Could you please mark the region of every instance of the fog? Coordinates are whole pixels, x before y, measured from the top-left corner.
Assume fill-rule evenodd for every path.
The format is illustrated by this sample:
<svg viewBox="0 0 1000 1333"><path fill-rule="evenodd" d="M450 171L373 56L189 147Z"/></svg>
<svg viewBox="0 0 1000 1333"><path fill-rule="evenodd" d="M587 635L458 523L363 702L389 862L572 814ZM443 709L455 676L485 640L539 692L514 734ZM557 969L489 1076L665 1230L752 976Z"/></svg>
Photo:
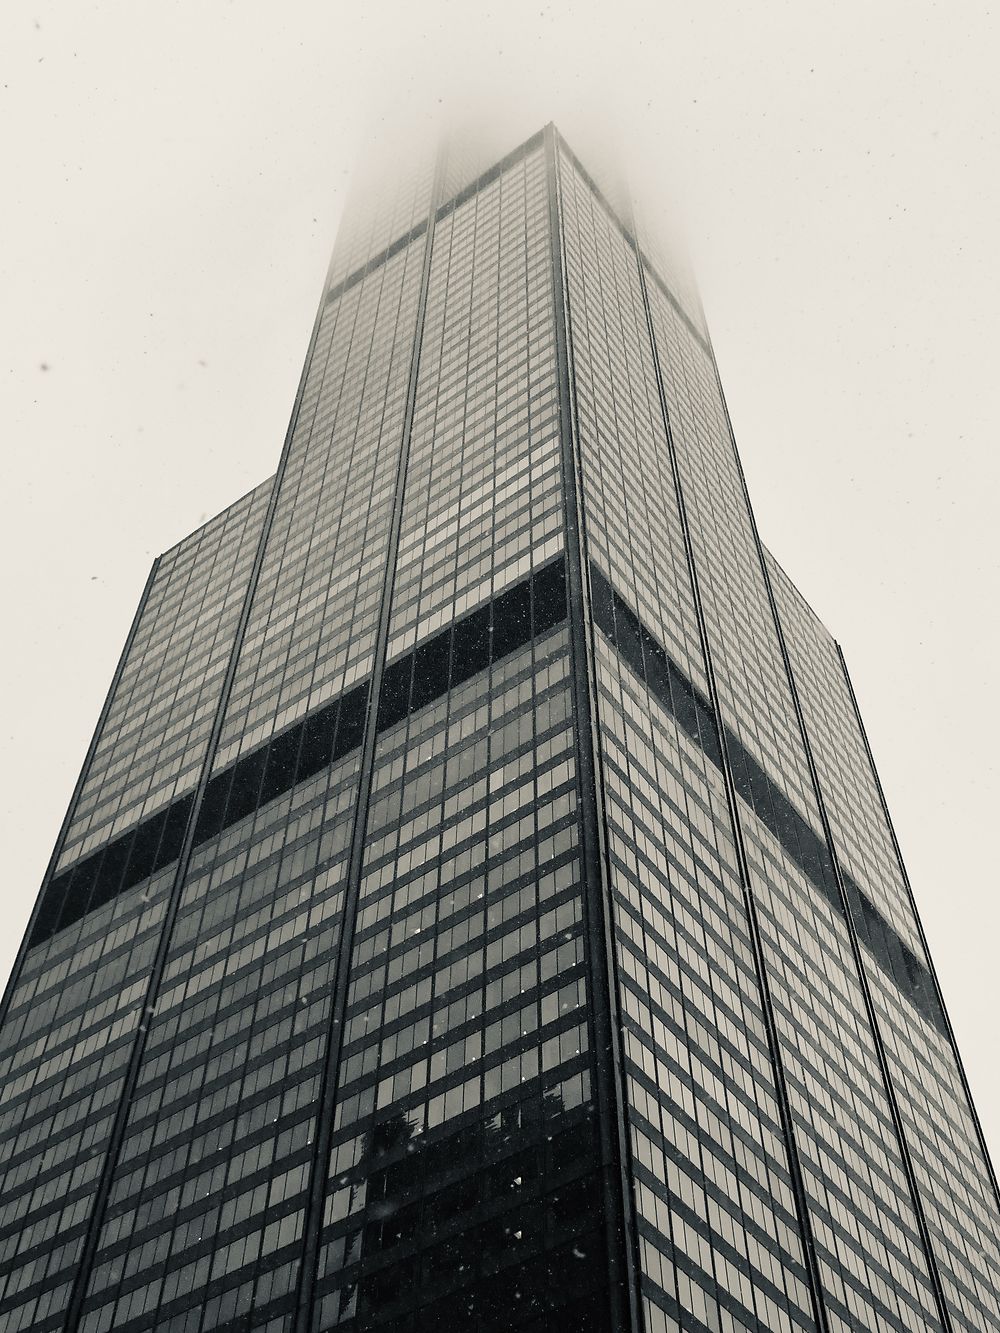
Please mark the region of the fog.
<svg viewBox="0 0 1000 1333"><path fill-rule="evenodd" d="M1000 1000L994 957L1000 917L993 846L998 801L996 679L997 350L1000 339L998 134L991 52L998 49L998 19L980 5L882 4L458 4L202 3L100 4L8 3L0 16L2 153L0 411L7 464L4 543L6 751L2 798L7 868L0 971L12 960L152 557L274 470L349 176L365 145L422 141L443 118L486 117L514 143L553 118L584 160L590 151L625 164L665 227L687 235L762 536L844 646L987 1138L1000 1146L1000 1085L993 1020Z"/></svg>

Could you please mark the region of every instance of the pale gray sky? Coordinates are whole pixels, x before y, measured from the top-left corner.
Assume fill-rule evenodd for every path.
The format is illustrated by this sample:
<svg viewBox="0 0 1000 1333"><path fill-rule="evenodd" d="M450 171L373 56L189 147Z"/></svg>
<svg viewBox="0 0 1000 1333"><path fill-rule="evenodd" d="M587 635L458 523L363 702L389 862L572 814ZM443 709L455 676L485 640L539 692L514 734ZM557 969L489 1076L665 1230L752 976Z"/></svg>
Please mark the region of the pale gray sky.
<svg viewBox="0 0 1000 1333"><path fill-rule="evenodd" d="M993 62L1000 24L985 6L850 0L837 6L796 3L455 3L196 2L6 3L0 16L0 160L5 200L0 216L0 406L7 476L2 562L8 649L3 656L6 752L1 796L7 876L0 929L0 975L12 959L152 557L274 470L352 162L374 119L429 121L437 106L478 89L527 127L611 120L684 218L762 536L844 645L988 1139L1000 1152L1000 1063L996 1058L998 902L994 851L1000 742L996 705L997 350L1000 345L1000 151Z"/></svg>

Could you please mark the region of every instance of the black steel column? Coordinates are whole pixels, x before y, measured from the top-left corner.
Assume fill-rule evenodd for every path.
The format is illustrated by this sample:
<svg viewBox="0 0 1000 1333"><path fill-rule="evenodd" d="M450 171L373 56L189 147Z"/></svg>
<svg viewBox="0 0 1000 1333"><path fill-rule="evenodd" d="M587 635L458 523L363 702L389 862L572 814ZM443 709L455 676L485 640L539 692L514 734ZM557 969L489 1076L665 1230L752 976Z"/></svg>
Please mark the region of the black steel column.
<svg viewBox="0 0 1000 1333"><path fill-rule="evenodd" d="M147 604L162 557L156 557L150 570L102 707L65 815L62 822L33 908L11 970L0 1004L0 1027L4 1022L31 939L35 922L50 882L54 878L60 856L113 701Z"/></svg>
<svg viewBox="0 0 1000 1333"><path fill-rule="evenodd" d="M560 180L556 132L550 123L545 132L560 420L573 709L578 786L581 802L582 855L591 1025L593 1034L604 1219L607 1238L612 1324L617 1333L638 1333L642 1328L638 1276L638 1242L629 1163L630 1149L625 1113L625 1094L620 1005L611 914L610 866L606 841L606 818L597 713L595 660L575 400L568 296L563 249Z"/></svg>
<svg viewBox="0 0 1000 1333"><path fill-rule="evenodd" d="M1000 1187L979 1117L977 1113L938 980L928 948L926 938L893 824L850 676L841 646L837 643L836 648L872 773L900 872L924 954L924 959L932 979L954 1057L960 1081L992 1188L1000 1207Z"/></svg>
<svg viewBox="0 0 1000 1333"><path fill-rule="evenodd" d="M441 201L445 161L443 150L437 157L424 242L424 250L404 414L368 704L361 749L358 795L349 848L348 867L328 1041L320 1089L316 1132L304 1220L303 1259L300 1272L294 1328L297 1333L310 1333L325 1198L329 1172L329 1157L338 1088L352 949L356 923L375 755L379 700L388 647L394 579L404 500L422 340L429 287L436 213Z"/></svg>
<svg viewBox="0 0 1000 1333"><path fill-rule="evenodd" d="M64 1323L65 1333L77 1333L100 1233L143 1056L150 1018L154 1012L193 847L196 826L211 773L262 566L272 523L322 319L328 283L327 277L313 326L294 403L235 634L205 754L191 806L144 1001L142 1011L117 1108L104 1164L99 1178L85 1243L77 1269Z"/></svg>
<svg viewBox="0 0 1000 1333"><path fill-rule="evenodd" d="M774 593L747 486L713 353L712 358L718 392L725 412L733 452L795 712L823 832L843 910L852 956L856 969L897 1142L938 1312L945 1333L952 1333L952 1323L935 1257L891 1075L872 994L863 960L859 938L825 803Z"/></svg>
<svg viewBox="0 0 1000 1333"><path fill-rule="evenodd" d="M822 1281L808 1207L808 1199L795 1134L764 954L758 912L744 839L737 795L700 589L680 471L660 365L643 258L636 241L636 258L657 387L666 436L670 466L676 495L711 704L715 718L726 794L758 983L778 1108L787 1151L789 1171L799 1223L814 1317L820 1333L828 1333L829 1327L823 1297Z"/></svg>

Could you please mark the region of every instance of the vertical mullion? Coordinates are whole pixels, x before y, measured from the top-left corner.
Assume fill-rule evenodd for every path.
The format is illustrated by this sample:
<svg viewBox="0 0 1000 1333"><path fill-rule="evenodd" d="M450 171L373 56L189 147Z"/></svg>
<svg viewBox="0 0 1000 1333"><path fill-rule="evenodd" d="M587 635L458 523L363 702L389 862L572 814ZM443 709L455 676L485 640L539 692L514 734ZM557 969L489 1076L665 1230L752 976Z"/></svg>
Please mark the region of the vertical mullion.
<svg viewBox="0 0 1000 1333"><path fill-rule="evenodd" d="M315 1137L303 1226L303 1257L300 1269L294 1327L297 1333L308 1333L311 1325L334 1117L339 1078L352 949L357 917L377 735L378 706L387 653L393 588L405 490L423 332L430 279L435 224L444 174L444 154L438 153L427 222L402 429L372 671L359 768L357 801L347 862L348 866L329 1029L320 1086Z"/></svg>
<svg viewBox="0 0 1000 1333"><path fill-rule="evenodd" d="M206 749L185 830L143 1003L142 1019L137 1028L88 1225L88 1229L67 1308L64 1333L77 1333L100 1233L145 1048L151 1016L156 1003L193 848L196 826L213 766L262 567L273 520L323 316L328 278L317 310L279 462L269 498Z"/></svg>
<svg viewBox="0 0 1000 1333"><path fill-rule="evenodd" d="M836 649L874 781L896 859L928 970L931 976L955 1062L960 1082L972 1120L990 1184L1000 1207L1000 1190L996 1173L960 1055L929 950L926 938L876 765L841 645L837 642Z"/></svg>
<svg viewBox="0 0 1000 1333"><path fill-rule="evenodd" d="M660 407L662 414L701 646L720 750L725 789L760 996L775 1089L807 1273L814 1318L820 1333L830 1333L823 1297L823 1284L808 1207L808 1198L795 1133L764 954L757 904L752 884L732 766L699 581L679 465L671 427L670 415L659 359L643 257L636 242L636 259Z"/></svg>
<svg viewBox="0 0 1000 1333"><path fill-rule="evenodd" d="M726 414L726 419L743 495L787 679L825 840L842 906L852 956L856 970L897 1143L938 1313L945 1333L952 1333L952 1323L906 1138L902 1119L857 931L808 733L774 593L733 432L716 366L716 386Z"/></svg>
<svg viewBox="0 0 1000 1333"><path fill-rule="evenodd" d="M123 673L132 649L162 558L157 556L151 567L106 695L76 783L63 819L20 945L14 960L0 1003L0 1027L4 1022L18 982L21 968L28 952L34 926L50 883L54 877L67 835L73 819Z"/></svg>
<svg viewBox="0 0 1000 1333"><path fill-rule="evenodd" d="M595 1059L597 1116L600 1139L600 1168L604 1221L607 1240L612 1328L618 1333L641 1331L638 1277L638 1243L630 1174L620 1011L611 920L611 897L604 792L597 723L593 630L587 574L586 541L575 406L568 295L562 239L561 189L556 132L551 124L545 130L562 463L572 691L584 875L584 908Z"/></svg>

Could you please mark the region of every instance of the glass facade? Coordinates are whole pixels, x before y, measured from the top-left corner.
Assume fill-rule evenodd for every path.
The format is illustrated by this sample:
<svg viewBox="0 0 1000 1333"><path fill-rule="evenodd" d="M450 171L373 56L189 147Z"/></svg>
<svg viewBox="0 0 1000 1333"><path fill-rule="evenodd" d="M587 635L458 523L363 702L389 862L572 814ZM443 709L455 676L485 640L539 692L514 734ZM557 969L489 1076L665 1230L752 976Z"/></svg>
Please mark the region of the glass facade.
<svg viewBox="0 0 1000 1333"><path fill-rule="evenodd" d="M469 136L445 150L423 144L399 171L368 161L341 228L276 475L155 562L0 1012L0 1333L421 1332L824 1333L1000 1330L1000 1212L995 1185L840 651L758 537L697 297L617 188L611 202L552 126L497 161Z"/></svg>

